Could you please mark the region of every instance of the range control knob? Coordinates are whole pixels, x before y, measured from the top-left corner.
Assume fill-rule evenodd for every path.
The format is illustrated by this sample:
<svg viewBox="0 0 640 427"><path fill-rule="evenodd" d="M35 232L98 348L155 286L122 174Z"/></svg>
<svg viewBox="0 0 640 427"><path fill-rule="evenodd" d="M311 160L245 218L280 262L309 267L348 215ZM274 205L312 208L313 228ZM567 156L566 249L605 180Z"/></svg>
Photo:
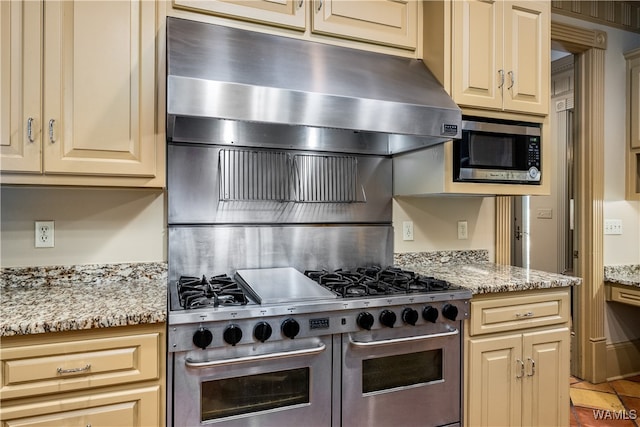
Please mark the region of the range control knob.
<svg viewBox="0 0 640 427"><path fill-rule="evenodd" d="M362 312L357 315L356 321L357 325L363 329L368 330L370 330L374 322L374 318L373 315L368 312Z"/></svg>
<svg viewBox="0 0 640 427"><path fill-rule="evenodd" d="M255 325L254 330L254 336L258 341L264 342L271 337L272 332L272 328L267 322L261 321Z"/></svg>
<svg viewBox="0 0 640 427"><path fill-rule="evenodd" d="M384 309L380 314L379 319L381 323L385 326L392 328L394 325L396 321L396 314L392 311Z"/></svg>
<svg viewBox="0 0 640 427"><path fill-rule="evenodd" d="M445 304L442 309L442 313L444 317L450 320L455 321L457 317L458 313L458 309L456 306L449 304Z"/></svg>
<svg viewBox="0 0 640 427"><path fill-rule="evenodd" d="M438 317L438 311L436 308L429 305L424 308L422 313L423 317L425 320L430 322L435 323Z"/></svg>
<svg viewBox="0 0 640 427"><path fill-rule="evenodd" d="M193 334L193 344L200 348L204 349L211 344L213 337L212 333L207 328L201 327Z"/></svg>
<svg viewBox="0 0 640 427"><path fill-rule="evenodd" d="M284 336L288 337L288 338L292 339L298 334L300 330L300 326L298 322L291 318L287 318L289 319L284 320L281 326L281 330Z"/></svg>
<svg viewBox="0 0 640 427"><path fill-rule="evenodd" d="M241 340L242 336L242 331L238 325L233 324L226 327L223 333L223 337L224 341L233 346L234 346Z"/></svg>
<svg viewBox="0 0 640 427"><path fill-rule="evenodd" d="M402 314L402 320L406 323L410 325L415 326L419 316L417 311L415 309L409 308L408 307L403 309Z"/></svg>

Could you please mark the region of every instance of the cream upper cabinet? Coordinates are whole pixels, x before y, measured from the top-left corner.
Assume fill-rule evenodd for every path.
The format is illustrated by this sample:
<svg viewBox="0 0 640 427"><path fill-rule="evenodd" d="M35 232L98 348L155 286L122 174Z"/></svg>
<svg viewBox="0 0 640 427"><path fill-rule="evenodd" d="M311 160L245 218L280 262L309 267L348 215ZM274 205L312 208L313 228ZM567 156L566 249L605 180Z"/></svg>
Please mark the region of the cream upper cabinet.
<svg viewBox="0 0 640 427"><path fill-rule="evenodd" d="M0 1L0 169L4 171L42 172L41 156L42 102L41 78L42 62L42 3L35 1Z"/></svg>
<svg viewBox="0 0 640 427"><path fill-rule="evenodd" d="M569 322L570 316L568 287L555 290L547 290L520 292L515 295L493 297L489 294L473 298L471 304L471 316L467 330L468 335L465 345L465 424L469 426L566 426L569 421Z"/></svg>
<svg viewBox="0 0 640 427"><path fill-rule="evenodd" d="M550 4L545 1L508 1L461 0L451 2L452 12L451 94L455 101L462 106L522 113L546 115L549 109L550 59ZM429 25L427 16L425 25ZM425 40L426 47L430 40Z"/></svg>
<svg viewBox="0 0 640 427"><path fill-rule="evenodd" d="M327 36L334 38L345 39L393 48L400 51L404 54L415 51L417 45L420 2L412 0L193 0L173 0L174 16L192 19L199 19L198 14L186 14L182 11L196 12L300 30L300 36L312 40ZM223 25L235 25L225 21ZM213 20L205 19L208 23Z"/></svg>
<svg viewBox="0 0 640 427"><path fill-rule="evenodd" d="M369 42L377 43L411 49L415 49L417 42L418 14L418 2L411 0L402 1L388 0L356 1L350 0L314 0L313 5L314 10L312 16L312 32L316 33L356 39Z"/></svg>
<svg viewBox="0 0 640 427"><path fill-rule="evenodd" d="M453 14L452 95L456 102L465 106L548 115L550 66L550 7L547 1L498 1L463 0L453 2Z"/></svg>
<svg viewBox="0 0 640 427"><path fill-rule="evenodd" d="M174 8L185 9L226 16L239 18L281 26L304 30L306 26L306 0L174 0L173 3Z"/></svg>
<svg viewBox="0 0 640 427"><path fill-rule="evenodd" d="M627 61L627 101L626 99L627 118L626 135L628 142L626 150L627 165L626 172L626 198L629 200L640 200L640 49L635 49L626 53L625 57Z"/></svg>
<svg viewBox="0 0 640 427"><path fill-rule="evenodd" d="M3 47L2 108L2 182L9 183L94 185L164 186L163 142L163 120L159 120L158 61L156 38L159 22L157 1L14 1L2 3L3 36L6 12L20 18L11 28L11 53L5 67L5 51ZM29 162L21 162L16 153L30 153ZM42 88L42 94L32 94L35 88ZM13 70L6 79L4 69ZM44 175L29 175L28 172L40 172ZM33 28L36 35L30 33L27 28ZM14 176L5 172L22 173ZM15 84L5 84L8 79Z"/></svg>

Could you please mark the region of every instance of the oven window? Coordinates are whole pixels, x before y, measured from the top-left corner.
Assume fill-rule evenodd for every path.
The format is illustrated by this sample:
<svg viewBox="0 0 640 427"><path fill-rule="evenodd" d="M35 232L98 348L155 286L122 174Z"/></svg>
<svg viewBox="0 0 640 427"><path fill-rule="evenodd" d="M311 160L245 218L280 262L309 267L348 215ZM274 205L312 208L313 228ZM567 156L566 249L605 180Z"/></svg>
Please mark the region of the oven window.
<svg viewBox="0 0 640 427"><path fill-rule="evenodd" d="M201 420L203 421L267 410L305 403L309 403L310 375L309 367L295 369L203 382L201 386Z"/></svg>
<svg viewBox="0 0 640 427"><path fill-rule="evenodd" d="M362 389L363 393L368 393L425 383L443 379L442 349L435 350L390 356L363 360L363 368Z"/></svg>

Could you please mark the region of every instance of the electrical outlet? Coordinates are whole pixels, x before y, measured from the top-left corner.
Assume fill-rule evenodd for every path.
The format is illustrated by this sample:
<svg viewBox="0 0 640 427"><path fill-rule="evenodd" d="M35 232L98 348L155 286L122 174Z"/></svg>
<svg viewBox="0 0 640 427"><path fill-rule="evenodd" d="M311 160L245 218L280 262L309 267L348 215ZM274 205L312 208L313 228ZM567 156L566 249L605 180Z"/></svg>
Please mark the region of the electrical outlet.
<svg viewBox="0 0 640 427"><path fill-rule="evenodd" d="M622 224L622 220L618 219L605 219L604 222L604 234L607 235L622 235L623 233Z"/></svg>
<svg viewBox="0 0 640 427"><path fill-rule="evenodd" d="M403 224L403 240L406 241L413 241L414 239L413 226L413 222L411 221L404 221Z"/></svg>
<svg viewBox="0 0 640 427"><path fill-rule="evenodd" d="M54 247L54 221L35 221L35 248L50 248Z"/></svg>
<svg viewBox="0 0 640 427"><path fill-rule="evenodd" d="M457 225L457 229L458 239L460 240L464 240L468 239L468 225L467 221L458 221Z"/></svg>

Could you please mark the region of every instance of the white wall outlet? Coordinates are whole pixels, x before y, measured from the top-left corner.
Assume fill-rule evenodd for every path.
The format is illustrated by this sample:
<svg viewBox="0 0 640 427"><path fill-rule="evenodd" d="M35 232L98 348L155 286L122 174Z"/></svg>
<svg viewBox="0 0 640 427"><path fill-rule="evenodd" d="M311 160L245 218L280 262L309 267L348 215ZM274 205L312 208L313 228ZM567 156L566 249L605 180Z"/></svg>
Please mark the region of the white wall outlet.
<svg viewBox="0 0 640 427"><path fill-rule="evenodd" d="M460 240L464 240L468 239L468 225L467 221L458 221L457 225L457 229L458 239Z"/></svg>
<svg viewBox="0 0 640 427"><path fill-rule="evenodd" d="M54 221L35 221L35 248L50 248L54 247Z"/></svg>
<svg viewBox="0 0 640 427"><path fill-rule="evenodd" d="M403 240L406 241L413 241L414 239L414 234L413 221L404 221L402 225L403 225Z"/></svg>
<svg viewBox="0 0 640 427"><path fill-rule="evenodd" d="M618 219L604 219L604 235L623 235L622 220Z"/></svg>

